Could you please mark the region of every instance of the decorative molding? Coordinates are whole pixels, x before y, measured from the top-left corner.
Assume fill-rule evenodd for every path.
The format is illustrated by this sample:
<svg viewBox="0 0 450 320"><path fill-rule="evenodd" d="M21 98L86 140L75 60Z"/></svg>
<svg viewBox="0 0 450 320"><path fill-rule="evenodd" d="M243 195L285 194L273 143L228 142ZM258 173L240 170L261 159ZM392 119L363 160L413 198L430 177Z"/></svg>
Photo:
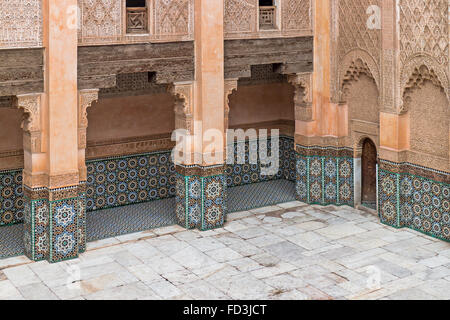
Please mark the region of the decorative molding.
<svg viewBox="0 0 450 320"><path fill-rule="evenodd" d="M98 97L99 89L87 89L79 91L78 112L78 149L86 149L86 133L88 125L88 121L87 108L91 106L93 102L98 101Z"/></svg>
<svg viewBox="0 0 450 320"><path fill-rule="evenodd" d="M43 30L42 25L42 0L9 0L5 1L0 1L0 49L7 48L40 47L42 46L42 34Z"/></svg>
<svg viewBox="0 0 450 320"><path fill-rule="evenodd" d="M432 81L437 86L443 88L449 102L450 102L450 83L446 73L433 57L420 55L410 58L404 65L401 74L400 86L401 100L400 106L398 112L403 113L407 112L408 109L409 99L407 99L407 92L414 87L420 87L426 79L427 80Z"/></svg>
<svg viewBox="0 0 450 320"><path fill-rule="evenodd" d="M288 75L288 82L294 86L295 91L294 95L295 115L295 120L308 121L313 121L313 112L312 108L313 96L313 73L298 73L296 74Z"/></svg>
<svg viewBox="0 0 450 320"><path fill-rule="evenodd" d="M17 95L14 103L17 108L23 109L24 113L24 118L22 122L21 126L24 131L24 149L32 152L30 153L41 153L41 146L41 105L42 93L32 93L34 94Z"/></svg>
<svg viewBox="0 0 450 320"><path fill-rule="evenodd" d="M338 77L339 89L337 99L337 103L345 103L347 97L349 86L353 81L357 81L361 74L365 74L374 80L379 93L380 91L380 87L379 83L380 75L379 70L377 65L373 59L367 52L360 50L354 50L345 56L345 58L341 61L339 71Z"/></svg>
<svg viewBox="0 0 450 320"><path fill-rule="evenodd" d="M188 134L193 134L193 118L194 82L180 82L178 83L174 83L168 86L169 93L173 95L175 99L175 129L186 129Z"/></svg>

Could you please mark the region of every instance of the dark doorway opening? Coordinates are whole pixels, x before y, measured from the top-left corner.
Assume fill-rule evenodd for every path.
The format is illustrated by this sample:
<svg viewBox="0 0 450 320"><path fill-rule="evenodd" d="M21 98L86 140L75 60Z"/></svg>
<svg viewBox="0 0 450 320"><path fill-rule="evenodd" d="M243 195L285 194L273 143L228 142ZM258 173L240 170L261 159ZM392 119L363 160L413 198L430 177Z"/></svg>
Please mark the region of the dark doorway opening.
<svg viewBox="0 0 450 320"><path fill-rule="evenodd" d="M377 193L376 189L377 177L377 152L375 144L369 139L365 139L363 143L362 152L362 164L361 162L362 170L362 192L361 199L362 205L376 210L376 203Z"/></svg>

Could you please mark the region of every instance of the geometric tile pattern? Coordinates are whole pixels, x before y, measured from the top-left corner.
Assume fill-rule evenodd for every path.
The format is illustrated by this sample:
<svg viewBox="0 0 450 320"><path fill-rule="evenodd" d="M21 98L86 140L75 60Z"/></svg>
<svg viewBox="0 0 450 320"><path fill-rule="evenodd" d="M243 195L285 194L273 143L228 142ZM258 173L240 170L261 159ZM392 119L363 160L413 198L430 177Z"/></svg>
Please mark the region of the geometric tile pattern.
<svg viewBox="0 0 450 320"><path fill-rule="evenodd" d="M185 176L181 174L177 173L177 177L176 213L178 224L189 229L197 228L201 230L208 230L220 227L224 224L226 208L226 201L227 187L224 174L218 174L204 177L196 175Z"/></svg>
<svg viewBox="0 0 450 320"><path fill-rule="evenodd" d="M35 261L46 260L52 262L56 262L76 258L80 252L85 250L86 233L85 226L85 220L84 199L80 198L80 190L84 189L79 186L48 190L43 188L25 190L24 223L24 233L23 238L26 256Z"/></svg>
<svg viewBox="0 0 450 320"><path fill-rule="evenodd" d="M11 171L0 171L0 226L14 224L23 222L23 215L24 203L22 183L22 170L13 170Z"/></svg>
<svg viewBox="0 0 450 320"><path fill-rule="evenodd" d="M439 239L450 241L450 185L417 175L409 173L400 172L394 173L384 169L379 169L379 197L380 218L383 223L399 228L406 227L416 230Z"/></svg>
<svg viewBox="0 0 450 320"><path fill-rule="evenodd" d="M353 158L342 156L332 156L326 155L335 153L335 150L328 153L326 149L321 149L320 155L302 154L297 152L296 170L297 174L296 183L296 192L298 200L306 203L313 204L327 205L329 204L354 206L353 176L354 172L353 167Z"/></svg>
<svg viewBox="0 0 450 320"><path fill-rule="evenodd" d="M295 155L294 142L293 138L284 136L279 136L279 168L277 174L267 176L261 174L261 164L259 156L259 140L247 140L244 142L236 142L228 148L234 148L234 163L226 165L225 169L227 186L232 187L266 181L284 178L295 182ZM237 163L243 161L238 159L238 152L240 148L244 148L245 163ZM270 154L272 147L271 139L270 136L267 140L267 152Z"/></svg>
<svg viewBox="0 0 450 320"><path fill-rule="evenodd" d="M5 226L0 228L0 259L16 256L24 254L24 248L23 237L24 233L23 229L24 225L22 224L14 224L16 225Z"/></svg>
<svg viewBox="0 0 450 320"><path fill-rule="evenodd" d="M87 241L89 242L112 237L171 225L175 225L177 221L175 213L175 198L165 198L167 199L158 200L121 207L110 208L87 213Z"/></svg>
<svg viewBox="0 0 450 320"><path fill-rule="evenodd" d="M162 199L175 196L175 168L171 160L171 152L161 152L123 157L113 157L111 158L87 161L87 184L86 199L87 211L92 211L154 200Z"/></svg>
<svg viewBox="0 0 450 320"><path fill-rule="evenodd" d="M257 208L296 200L295 191L295 183L291 181L283 179L278 179L265 182L262 182L249 185L244 185L231 188L228 189L227 198L227 212L229 213L249 210Z"/></svg>

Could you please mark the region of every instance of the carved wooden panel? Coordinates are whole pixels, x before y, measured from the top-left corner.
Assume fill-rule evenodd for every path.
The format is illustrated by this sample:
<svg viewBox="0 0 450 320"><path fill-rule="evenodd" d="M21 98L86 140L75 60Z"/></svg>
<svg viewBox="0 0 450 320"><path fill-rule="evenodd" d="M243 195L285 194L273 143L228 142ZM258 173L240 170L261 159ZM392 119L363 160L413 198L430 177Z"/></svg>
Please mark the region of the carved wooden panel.
<svg viewBox="0 0 450 320"><path fill-rule="evenodd" d="M0 48L36 47L42 46L42 11L41 4L42 0L0 0Z"/></svg>

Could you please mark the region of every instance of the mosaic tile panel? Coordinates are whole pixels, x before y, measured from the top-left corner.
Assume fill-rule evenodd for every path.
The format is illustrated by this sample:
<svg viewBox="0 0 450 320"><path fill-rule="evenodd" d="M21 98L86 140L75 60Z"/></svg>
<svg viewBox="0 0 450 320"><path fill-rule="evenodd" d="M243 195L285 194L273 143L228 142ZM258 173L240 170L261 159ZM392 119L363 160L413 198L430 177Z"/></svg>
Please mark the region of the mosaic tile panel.
<svg viewBox="0 0 450 320"><path fill-rule="evenodd" d="M31 200L26 197L25 199L24 228L24 234L23 239L25 248L25 252L28 257L33 260L36 261L48 259L49 253L49 204L47 199L41 199Z"/></svg>
<svg viewBox="0 0 450 320"><path fill-rule="evenodd" d="M217 228L223 225L226 211L226 198L227 188L225 175L221 174L212 176L202 177L196 175L188 176L184 176L177 173L177 186L176 205L176 213L178 224L189 229L197 228L201 230L207 230Z"/></svg>
<svg viewBox="0 0 450 320"><path fill-rule="evenodd" d="M379 213L380 220L384 223L395 227L399 227L398 216L398 188L399 174L393 173L380 169L378 178L379 184L378 191Z"/></svg>
<svg viewBox="0 0 450 320"><path fill-rule="evenodd" d="M379 173L380 188L379 186L379 198L380 218L383 223L397 227L407 227L421 232L439 239L450 241L450 185L427 178L409 173L400 172L394 173L380 168Z"/></svg>
<svg viewBox="0 0 450 320"><path fill-rule="evenodd" d="M170 152L162 152L158 153L153 153L123 157L117 157L88 161L87 166L88 174L87 178L86 205L87 211L91 211L125 205L174 197L176 193L175 188L175 168L171 160Z"/></svg>
<svg viewBox="0 0 450 320"><path fill-rule="evenodd" d="M50 201L50 241L49 254L50 254L49 261L54 262L76 258L79 252L78 249L79 236L78 223L79 205L78 198L71 199L67 199L55 201Z"/></svg>
<svg viewBox="0 0 450 320"><path fill-rule="evenodd" d="M340 151L333 149L328 150L321 147L319 155L314 155L312 151L308 150L305 154L296 152L296 195L298 200L307 203L325 205L331 204L340 205L354 205L353 176L353 158L347 157L333 156ZM303 148L299 147L300 151Z"/></svg>
<svg viewBox="0 0 450 320"><path fill-rule="evenodd" d="M294 142L293 138L284 136L279 136L279 168L277 173L272 175L266 176L261 173L261 162L259 158L259 142L256 140L247 140L244 142L236 142L228 148L234 148L234 163L226 166L225 170L227 186L232 187L284 178L295 182L295 157ZM267 141L267 148L268 154L271 154L272 146L270 137ZM238 155L240 154L239 149L244 147L244 158L240 159Z"/></svg>
<svg viewBox="0 0 450 320"><path fill-rule="evenodd" d="M8 225L23 222L24 214L24 198L22 184L22 170L13 170L11 171L0 171L0 226Z"/></svg>

